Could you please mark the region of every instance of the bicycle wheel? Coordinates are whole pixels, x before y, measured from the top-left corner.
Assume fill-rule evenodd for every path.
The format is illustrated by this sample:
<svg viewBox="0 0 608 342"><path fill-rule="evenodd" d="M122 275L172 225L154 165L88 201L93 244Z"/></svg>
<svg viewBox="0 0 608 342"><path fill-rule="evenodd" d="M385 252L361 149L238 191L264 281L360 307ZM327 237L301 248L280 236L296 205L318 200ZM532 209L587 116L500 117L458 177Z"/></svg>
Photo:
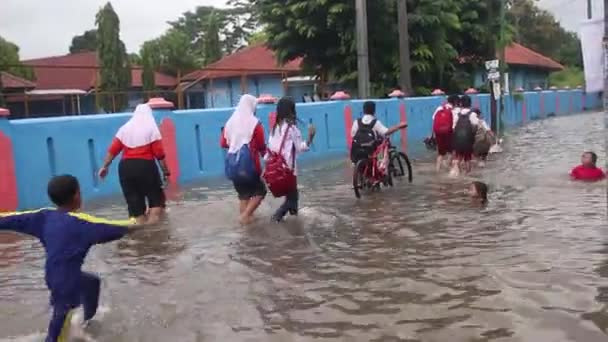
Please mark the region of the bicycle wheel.
<svg viewBox="0 0 608 342"><path fill-rule="evenodd" d="M356 198L361 198L362 191L368 187L368 181L365 173L368 162L367 160L361 160L357 162L353 171L353 189L355 193Z"/></svg>
<svg viewBox="0 0 608 342"><path fill-rule="evenodd" d="M401 152L394 152L391 157L391 167L393 174L393 178L401 178L407 175L408 182L412 183L413 179L413 175L411 163L408 157L405 153Z"/></svg>

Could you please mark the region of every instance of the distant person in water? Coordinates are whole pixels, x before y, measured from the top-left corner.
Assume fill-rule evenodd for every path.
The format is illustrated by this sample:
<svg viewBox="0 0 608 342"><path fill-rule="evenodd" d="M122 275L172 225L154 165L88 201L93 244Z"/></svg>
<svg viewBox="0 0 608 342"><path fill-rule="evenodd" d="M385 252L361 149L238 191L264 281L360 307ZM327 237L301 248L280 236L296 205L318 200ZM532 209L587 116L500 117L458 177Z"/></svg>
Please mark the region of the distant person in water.
<svg viewBox="0 0 608 342"><path fill-rule="evenodd" d="M472 200L474 202L485 206L488 202L488 188L487 184L479 181L474 181L476 182L471 183L467 193Z"/></svg>
<svg viewBox="0 0 608 342"><path fill-rule="evenodd" d="M572 179L580 181L584 181L591 182L598 181L602 180L606 178L606 174L601 169L596 166L598 157L596 153L592 152L584 152L581 158L581 164L573 169L570 174Z"/></svg>

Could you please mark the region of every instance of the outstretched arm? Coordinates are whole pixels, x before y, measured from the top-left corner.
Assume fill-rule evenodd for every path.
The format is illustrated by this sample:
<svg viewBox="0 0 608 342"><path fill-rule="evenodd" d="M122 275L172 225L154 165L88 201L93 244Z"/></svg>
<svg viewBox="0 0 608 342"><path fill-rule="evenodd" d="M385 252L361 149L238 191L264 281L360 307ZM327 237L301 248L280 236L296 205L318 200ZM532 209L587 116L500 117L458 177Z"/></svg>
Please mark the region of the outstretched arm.
<svg viewBox="0 0 608 342"><path fill-rule="evenodd" d="M114 138L106 156L104 159L103 164L98 173L98 175L102 180L107 176L109 167L117 155L124 149L124 145L122 143L118 138Z"/></svg>
<svg viewBox="0 0 608 342"><path fill-rule="evenodd" d="M84 213L70 213L69 215L74 217L79 221L83 228L83 233L86 239L91 245L109 242L120 239L129 233L141 228L142 226L136 224L135 220L132 219L128 220L109 220L92 216Z"/></svg>
<svg viewBox="0 0 608 342"><path fill-rule="evenodd" d="M399 124L391 127L392 128L389 128L385 134L387 136L389 136L398 131L402 129L405 129L408 125L407 123L403 122Z"/></svg>
<svg viewBox="0 0 608 342"><path fill-rule="evenodd" d="M35 210L37 211L16 212L0 213L0 231L5 230L15 231L16 232L29 235L40 238L43 215L43 210Z"/></svg>

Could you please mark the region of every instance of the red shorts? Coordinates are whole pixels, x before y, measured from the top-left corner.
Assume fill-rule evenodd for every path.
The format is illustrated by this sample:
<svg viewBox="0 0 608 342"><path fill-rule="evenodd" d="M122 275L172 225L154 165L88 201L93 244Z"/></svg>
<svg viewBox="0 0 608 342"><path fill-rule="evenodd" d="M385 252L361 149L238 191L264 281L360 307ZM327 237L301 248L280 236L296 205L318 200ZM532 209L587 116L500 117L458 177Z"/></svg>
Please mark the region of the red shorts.
<svg viewBox="0 0 608 342"><path fill-rule="evenodd" d="M435 134L438 155L443 156L447 154L452 152L452 133L448 133L446 134Z"/></svg>

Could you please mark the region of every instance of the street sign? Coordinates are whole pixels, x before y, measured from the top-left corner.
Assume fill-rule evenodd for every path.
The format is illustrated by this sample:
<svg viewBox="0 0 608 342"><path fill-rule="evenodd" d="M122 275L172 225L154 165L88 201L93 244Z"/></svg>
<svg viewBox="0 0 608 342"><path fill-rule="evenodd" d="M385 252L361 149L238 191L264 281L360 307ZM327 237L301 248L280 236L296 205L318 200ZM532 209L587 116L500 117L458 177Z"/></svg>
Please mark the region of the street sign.
<svg viewBox="0 0 608 342"><path fill-rule="evenodd" d="M487 70L489 71L494 69L495 70L499 68L499 60L497 59L493 60L490 60L485 62L486 71Z"/></svg>
<svg viewBox="0 0 608 342"><path fill-rule="evenodd" d="M490 71L489 73L488 71L487 79L490 81L498 81L500 78L500 73L497 71Z"/></svg>

